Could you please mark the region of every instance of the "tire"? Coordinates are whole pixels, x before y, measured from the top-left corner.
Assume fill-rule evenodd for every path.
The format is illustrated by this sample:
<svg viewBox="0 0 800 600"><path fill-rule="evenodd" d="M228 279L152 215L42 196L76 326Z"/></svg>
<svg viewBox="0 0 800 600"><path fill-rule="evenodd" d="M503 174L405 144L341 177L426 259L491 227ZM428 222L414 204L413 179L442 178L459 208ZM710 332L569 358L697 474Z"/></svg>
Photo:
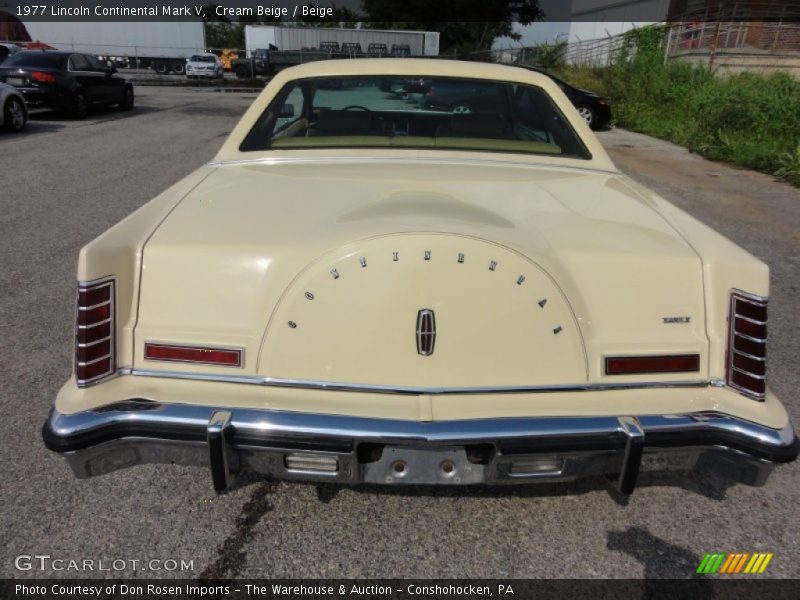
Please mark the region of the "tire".
<svg viewBox="0 0 800 600"><path fill-rule="evenodd" d="M20 99L12 95L7 101L4 108L4 127L7 131L18 132L23 130L27 122L27 112L23 103Z"/></svg>
<svg viewBox="0 0 800 600"><path fill-rule="evenodd" d="M249 78L249 69L243 65L238 65L235 69L235 73L238 79L245 79Z"/></svg>
<svg viewBox="0 0 800 600"><path fill-rule="evenodd" d="M185 72L185 63L177 62L172 64L172 69L175 73L180 74L186 73Z"/></svg>
<svg viewBox="0 0 800 600"><path fill-rule="evenodd" d="M454 114L471 114L472 110L470 106L466 104L462 103L458 103L453 105L451 111Z"/></svg>
<svg viewBox="0 0 800 600"><path fill-rule="evenodd" d="M134 92L132 86L125 86L123 89L123 95L121 100L118 105L120 110L127 111L133 110L134 106Z"/></svg>
<svg viewBox="0 0 800 600"><path fill-rule="evenodd" d="M73 97L70 109L70 115L75 119L81 120L87 116L89 111L89 104L88 99L85 93L81 91L77 91Z"/></svg>
<svg viewBox="0 0 800 600"><path fill-rule="evenodd" d="M591 129L595 129L596 123L597 122L595 113L591 106L582 104L576 106L577 111Z"/></svg>
<svg viewBox="0 0 800 600"><path fill-rule="evenodd" d="M168 68L166 63L162 62L157 62L153 64L153 68L156 73L161 74L165 74L168 72Z"/></svg>

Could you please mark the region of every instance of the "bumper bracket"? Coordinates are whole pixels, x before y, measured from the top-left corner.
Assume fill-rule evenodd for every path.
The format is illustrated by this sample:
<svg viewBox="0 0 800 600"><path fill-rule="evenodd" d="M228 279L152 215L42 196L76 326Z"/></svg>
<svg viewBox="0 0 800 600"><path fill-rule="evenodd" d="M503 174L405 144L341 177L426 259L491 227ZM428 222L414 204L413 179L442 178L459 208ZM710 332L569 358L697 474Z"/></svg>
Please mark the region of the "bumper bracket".
<svg viewBox="0 0 800 600"><path fill-rule="evenodd" d="M622 429L626 436L626 442L623 456L622 467L616 485L617 489L622 493L627 495L632 493L635 487L639 472L644 448L644 431L636 417L620 417L619 422Z"/></svg>
<svg viewBox="0 0 800 600"><path fill-rule="evenodd" d="M231 482L231 475L228 458L228 443L226 439L231 429L232 412L228 411L217 411L212 414L207 426L207 442L212 480L215 491L221 492L228 488Z"/></svg>

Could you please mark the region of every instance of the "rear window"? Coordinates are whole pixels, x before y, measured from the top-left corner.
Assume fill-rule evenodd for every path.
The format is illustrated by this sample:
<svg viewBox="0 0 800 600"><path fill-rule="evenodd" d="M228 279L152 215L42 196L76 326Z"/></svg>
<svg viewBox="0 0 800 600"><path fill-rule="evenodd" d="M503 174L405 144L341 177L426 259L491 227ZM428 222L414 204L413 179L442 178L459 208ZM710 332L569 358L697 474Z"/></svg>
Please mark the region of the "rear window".
<svg viewBox="0 0 800 600"><path fill-rule="evenodd" d="M410 148L523 153L565 156L584 159L592 158L583 143L547 93L539 87L511 82L441 77L357 76L314 78L291 81L278 93L239 148L243 151L274 149L347 148L371 147L382 148Z"/></svg>
<svg viewBox="0 0 800 600"><path fill-rule="evenodd" d="M57 55L34 52L18 52L8 57L3 66L11 66L53 68L61 68L66 60L66 55L57 54Z"/></svg>

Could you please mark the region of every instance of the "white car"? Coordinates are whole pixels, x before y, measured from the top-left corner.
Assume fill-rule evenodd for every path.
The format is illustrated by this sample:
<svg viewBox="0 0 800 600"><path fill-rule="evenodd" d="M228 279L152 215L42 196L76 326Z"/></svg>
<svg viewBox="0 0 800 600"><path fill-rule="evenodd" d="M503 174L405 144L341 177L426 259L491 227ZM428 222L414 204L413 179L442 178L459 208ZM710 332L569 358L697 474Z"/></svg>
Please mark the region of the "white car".
<svg viewBox="0 0 800 600"><path fill-rule="evenodd" d="M209 53L192 55L187 61L186 70L186 75L189 79L205 77L208 78L223 78L223 66L219 58L215 54Z"/></svg>
<svg viewBox="0 0 800 600"><path fill-rule="evenodd" d="M4 83L0 83L0 125L8 131L17 132L23 130L28 120L28 113L26 103L22 94L14 87Z"/></svg>

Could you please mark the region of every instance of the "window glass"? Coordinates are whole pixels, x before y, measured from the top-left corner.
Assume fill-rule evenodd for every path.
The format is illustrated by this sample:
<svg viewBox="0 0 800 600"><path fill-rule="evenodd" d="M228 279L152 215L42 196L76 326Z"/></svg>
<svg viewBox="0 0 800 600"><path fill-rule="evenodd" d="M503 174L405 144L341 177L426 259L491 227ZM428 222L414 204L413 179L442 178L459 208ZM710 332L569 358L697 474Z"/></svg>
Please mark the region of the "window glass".
<svg viewBox="0 0 800 600"><path fill-rule="evenodd" d="M535 86L491 80L437 77L357 76L314 78L291 81L277 94L241 146L242 151L277 149L378 147L435 149L524 153L567 156L585 159L591 158L584 145L547 93Z"/></svg>
<svg viewBox="0 0 800 600"><path fill-rule="evenodd" d="M91 55L85 55L85 58L89 65L92 70L99 71L104 71L108 68L106 64L96 57Z"/></svg>
<svg viewBox="0 0 800 600"><path fill-rule="evenodd" d="M70 70L75 71L86 71L90 69L89 63L83 55L75 54L70 56Z"/></svg>
<svg viewBox="0 0 800 600"><path fill-rule="evenodd" d="M14 54L8 57L2 66L11 66L53 68L62 68L66 58L66 54L49 54L38 51L22 51Z"/></svg>

